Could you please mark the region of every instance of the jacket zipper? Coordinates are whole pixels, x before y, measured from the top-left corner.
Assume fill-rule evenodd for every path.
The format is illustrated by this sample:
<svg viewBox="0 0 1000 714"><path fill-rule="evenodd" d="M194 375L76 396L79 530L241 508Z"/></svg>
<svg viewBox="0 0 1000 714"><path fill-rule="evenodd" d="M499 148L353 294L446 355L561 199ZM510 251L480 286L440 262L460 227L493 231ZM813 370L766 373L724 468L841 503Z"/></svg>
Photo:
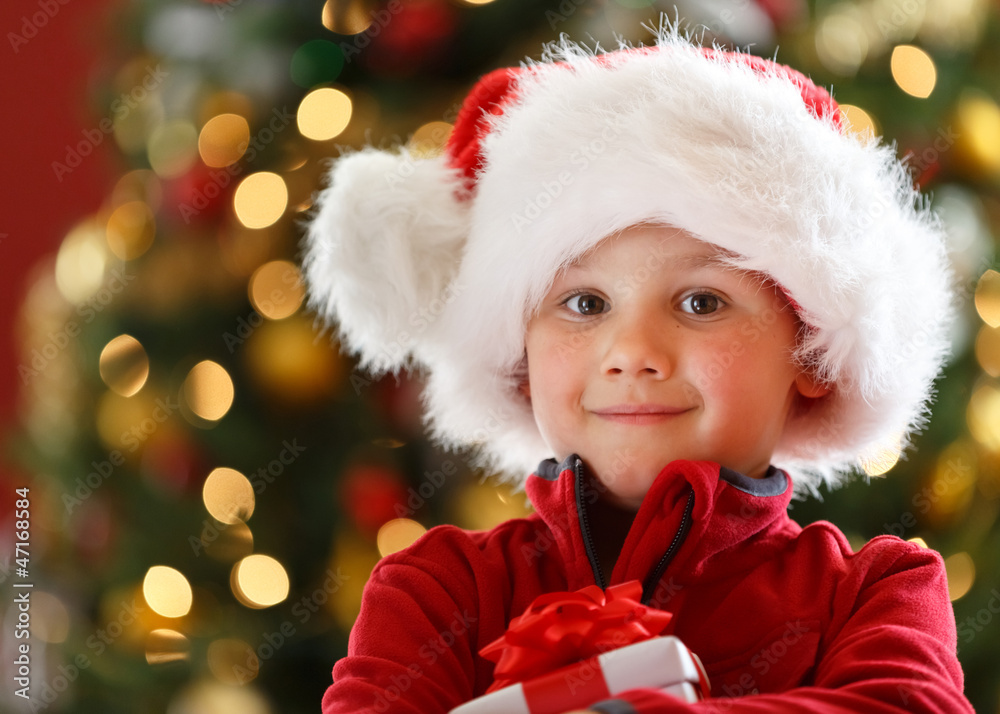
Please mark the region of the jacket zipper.
<svg viewBox="0 0 1000 714"><path fill-rule="evenodd" d="M681 523L673 540L654 570L652 571L643 588L643 594L641 600L642 604L649 604L656 588L666 569L671 562L690 529L695 496L693 487L688 496Z"/></svg>
<svg viewBox="0 0 1000 714"><path fill-rule="evenodd" d="M575 483L575 500L584 542L585 550L593 572L596 584L603 590L606 586L596 556L596 552L591 533L586 509L582 499L583 483L582 461L578 458L574 461Z"/></svg>
<svg viewBox="0 0 1000 714"><path fill-rule="evenodd" d="M674 557L690 529L695 496L693 487L688 496L680 525L670 545L644 584L641 603L648 604L664 572ZM576 459L574 463L575 485L575 497L585 549L597 585L603 590L607 588L597 560L596 552L583 499L583 483L582 460Z"/></svg>

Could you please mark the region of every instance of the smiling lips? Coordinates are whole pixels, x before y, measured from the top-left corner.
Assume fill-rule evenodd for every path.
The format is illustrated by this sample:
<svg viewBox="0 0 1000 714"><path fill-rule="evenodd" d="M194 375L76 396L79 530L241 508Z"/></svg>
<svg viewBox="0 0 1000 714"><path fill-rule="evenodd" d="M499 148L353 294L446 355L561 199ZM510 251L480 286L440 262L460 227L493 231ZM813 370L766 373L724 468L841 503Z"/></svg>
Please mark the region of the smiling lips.
<svg viewBox="0 0 1000 714"><path fill-rule="evenodd" d="M690 409L654 404L621 404L597 410L592 410L594 414L605 420L626 424L653 424L661 422L688 411Z"/></svg>

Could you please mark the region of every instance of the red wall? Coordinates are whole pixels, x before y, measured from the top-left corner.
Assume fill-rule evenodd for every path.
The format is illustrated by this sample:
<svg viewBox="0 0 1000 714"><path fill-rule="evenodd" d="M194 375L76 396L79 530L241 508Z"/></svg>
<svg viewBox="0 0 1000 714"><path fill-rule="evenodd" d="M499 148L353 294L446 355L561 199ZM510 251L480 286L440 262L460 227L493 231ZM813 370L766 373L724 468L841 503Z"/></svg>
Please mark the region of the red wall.
<svg viewBox="0 0 1000 714"><path fill-rule="evenodd" d="M0 435L5 434L15 416L20 380L17 369L21 359L14 331L18 309L26 290L31 269L43 255L54 253L67 230L81 217L97 209L114 178L112 153L104 143L60 183L51 163L64 160L67 145L81 141L83 129L95 127L101 117L93 113L92 87L99 57L108 55L102 44L110 0L19 0L4 0L0 5L0 83L4 100L0 118L3 164L0 174L0 336Z"/></svg>

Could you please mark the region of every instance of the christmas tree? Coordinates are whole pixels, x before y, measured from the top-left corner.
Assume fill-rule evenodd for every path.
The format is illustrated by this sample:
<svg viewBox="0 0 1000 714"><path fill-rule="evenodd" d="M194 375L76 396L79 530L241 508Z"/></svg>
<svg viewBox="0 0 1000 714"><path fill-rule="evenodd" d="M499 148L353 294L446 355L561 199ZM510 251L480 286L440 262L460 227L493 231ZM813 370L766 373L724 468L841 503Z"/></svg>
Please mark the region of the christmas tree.
<svg viewBox="0 0 1000 714"><path fill-rule="evenodd" d="M330 159L359 146L406 143L423 152L440 152L463 95L478 77L496 67L515 64L564 32L613 49L618 37L648 43L663 11L704 28L705 39L785 61L835 91L854 132L873 131L894 142L947 224L961 300L952 361L940 383L933 418L908 459L890 444L849 487L793 504L797 521L833 520L859 545L882 532L915 539L945 555L970 700L983 712L998 709L1000 494L1000 285L993 235L1000 222L1000 108L997 104L1000 33L996 7L980 0L876 0L810 5L796 0L660 3L643 0L390 0L386 2L207 2L134 0L105 31L110 50L95 125L114 142L125 167L100 212L80 218L53 260L39 270L23 310L24 421L11 446L34 479L30 486L32 570L25 579L8 569L8 582L32 581L30 702L5 690L5 709L62 712L315 712L357 612L364 583L376 561L440 522L481 529L526 512L523 496L492 486L464 454L445 453L427 443L420 420L420 374L374 379L357 368L307 311L298 264L303 226Z"/></svg>

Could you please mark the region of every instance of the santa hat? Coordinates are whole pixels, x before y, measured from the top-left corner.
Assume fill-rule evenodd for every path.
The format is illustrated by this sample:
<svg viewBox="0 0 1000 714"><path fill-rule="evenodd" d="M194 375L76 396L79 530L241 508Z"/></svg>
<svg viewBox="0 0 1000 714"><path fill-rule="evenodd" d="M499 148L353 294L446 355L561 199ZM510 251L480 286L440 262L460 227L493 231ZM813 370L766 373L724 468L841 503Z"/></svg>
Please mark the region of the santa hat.
<svg viewBox="0 0 1000 714"><path fill-rule="evenodd" d="M933 385L949 347L946 330L952 299L943 232L891 147L845 132L838 107L829 94L790 68L749 55L699 48L669 27L661 29L655 46L598 54L565 38L546 47L541 61L492 72L476 83L465 101L443 154L435 157L368 147L336 160L309 227L304 265L313 309L338 326L342 344L375 374L420 367L428 373L424 399L432 436L449 448L476 446L482 465L520 481L551 453L536 426L530 404L518 389L527 321L560 269L616 231L644 222L673 225L737 255L733 265L767 275L783 289L805 325L795 357L834 389L785 429L772 462L790 472L798 487L813 490L822 480L832 483L888 445L906 446L909 435L924 425Z"/></svg>

